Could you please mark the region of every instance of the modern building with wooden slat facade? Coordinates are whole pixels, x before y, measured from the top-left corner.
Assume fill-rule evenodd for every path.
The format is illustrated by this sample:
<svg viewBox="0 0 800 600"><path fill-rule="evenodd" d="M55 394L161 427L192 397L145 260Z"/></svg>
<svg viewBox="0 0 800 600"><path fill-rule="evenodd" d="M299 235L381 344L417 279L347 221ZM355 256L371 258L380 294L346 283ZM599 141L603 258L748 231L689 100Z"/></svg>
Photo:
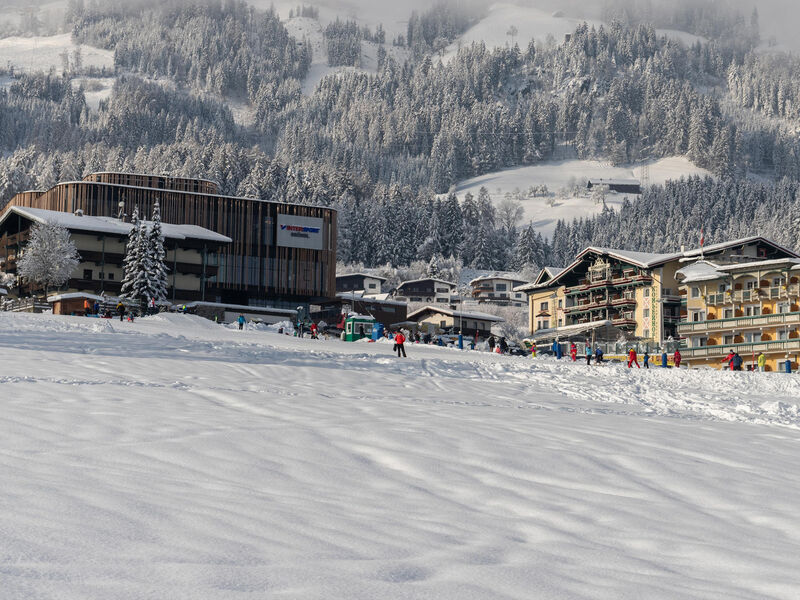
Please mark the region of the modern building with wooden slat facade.
<svg viewBox="0 0 800 600"><path fill-rule="evenodd" d="M216 277L208 283L203 300L244 305L286 307L319 302L336 297L336 211L330 208L220 195L214 182L200 179L176 178L164 176L120 173L92 173L80 181L60 183L48 190L23 192L12 198L2 212L13 206L36 208L72 213L81 209L85 215L124 218L138 208L140 216L152 215L153 204L159 201L163 223L197 225L231 238L233 242L208 254L208 261L217 267Z"/></svg>

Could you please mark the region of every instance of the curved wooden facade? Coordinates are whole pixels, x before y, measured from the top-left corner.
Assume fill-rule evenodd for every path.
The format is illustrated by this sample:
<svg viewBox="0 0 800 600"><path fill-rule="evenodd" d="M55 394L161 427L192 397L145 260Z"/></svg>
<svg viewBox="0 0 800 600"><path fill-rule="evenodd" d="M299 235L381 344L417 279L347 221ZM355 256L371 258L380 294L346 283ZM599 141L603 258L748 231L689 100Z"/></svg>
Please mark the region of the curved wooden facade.
<svg viewBox="0 0 800 600"><path fill-rule="evenodd" d="M166 223L198 225L232 238L233 243L213 254L209 253L208 260L218 267L216 281L209 282L208 299L228 303L279 306L300 303L315 303L335 297L336 241L336 211L325 207L300 205L182 190L173 187L193 187L187 181L196 181L198 187L216 186L212 182L155 176L128 174L98 173L87 176L84 181L60 183L44 193L22 193L11 199L8 206L21 206L68 212L79 210L90 216L118 216L121 210L129 216L137 206L141 216L149 216L156 201L160 204L162 219ZM322 221L323 250L315 250L277 245L278 215L318 218ZM157 188L119 183L123 181L155 184Z"/></svg>

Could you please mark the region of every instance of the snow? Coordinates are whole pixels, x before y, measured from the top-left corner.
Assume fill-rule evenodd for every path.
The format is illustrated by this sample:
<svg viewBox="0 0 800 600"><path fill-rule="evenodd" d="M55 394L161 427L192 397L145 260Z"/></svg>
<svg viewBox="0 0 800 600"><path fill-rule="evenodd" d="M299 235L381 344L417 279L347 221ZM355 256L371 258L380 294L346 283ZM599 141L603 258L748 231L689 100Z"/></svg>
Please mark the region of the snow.
<svg viewBox="0 0 800 600"><path fill-rule="evenodd" d="M100 301L104 301L107 299L102 296L96 295L90 293L80 292L76 292L72 293L67 293L51 295L47 297L47 302L54 302L66 300L71 299L88 299Z"/></svg>
<svg viewBox="0 0 800 600"><path fill-rule="evenodd" d="M597 204L588 191L580 195L567 192L563 198L557 197L552 207L547 204L548 198L544 197L526 198L527 190L532 186L546 185L551 194L556 194L562 188L566 190L571 184L583 179L603 178L608 179L641 179L642 166L615 167L603 161L568 159L542 162L534 165L511 168L486 174L458 183L453 190L461 200L468 191L477 197L480 188L486 186L495 204L503 200L506 194L518 189L523 194L524 223L532 222L536 230L550 238L559 219L570 221L574 218L590 216L602 211L602 204ZM648 162L650 183L658 184L692 175L711 175L707 170L694 166L686 157L676 156ZM633 201L637 195L610 192L606 194L606 205L619 208L626 197Z"/></svg>
<svg viewBox="0 0 800 600"><path fill-rule="evenodd" d="M489 48L506 46L512 43L512 39L508 32L512 25L518 29L513 41L524 49L533 38L537 44L541 44L551 37L557 43L562 43L566 35L573 33L578 26L583 23L596 28L604 24L598 20L553 15L558 13L528 6L520 6L515 4L501 2L490 5L486 17L470 28L444 51L443 58L446 62L455 55L460 47L482 42ZM666 29L657 29L655 33L678 41L686 45L690 45L697 41L705 41L701 37L681 31Z"/></svg>
<svg viewBox="0 0 800 600"><path fill-rule="evenodd" d="M3 551L0 555L4 598L161 599L257 598L616 599L795 598L800 538L795 506L800 493L798 379L794 375L663 369L629 371L616 364L600 367L408 344L408 360L393 358L391 345L300 339L262 330L234 331L190 315L157 315L131 323L89 318L0 313L0 381L3 409L0 417Z"/></svg>
<svg viewBox="0 0 800 600"><path fill-rule="evenodd" d="M110 98L112 94L115 78L111 77L106 78L100 77L81 77L70 80L73 87L75 90L82 85L84 88L84 94L87 106L92 110L98 110L100 102Z"/></svg>
<svg viewBox="0 0 800 600"><path fill-rule="evenodd" d="M328 65L327 48L323 31L328 22L335 20L333 16L328 20L322 20L323 10L319 21L308 17L295 17L285 20L284 24L289 34L299 41L308 40L312 48L312 61L308 73L302 83L302 93L306 95L312 94L321 80L330 75L350 72L373 73L377 72L377 57L378 45L372 42L362 41L361 46L361 67L343 66L332 67ZM408 57L408 52L404 48L394 47L391 43L391 38L387 37L387 43L383 45L388 55L402 64ZM363 25L365 21L356 17L356 21ZM340 12L336 15L345 18Z"/></svg>
<svg viewBox="0 0 800 600"><path fill-rule="evenodd" d="M72 213L25 207L12 206L3 216L0 222L12 214L19 214L41 223L56 223L73 230L81 230L121 235L127 235L133 226L132 224L112 217L102 217L86 215L78 216ZM196 239L227 243L232 242L231 238L199 226L186 224L172 224L162 223L161 227L165 237L172 239ZM149 226L150 221L142 221Z"/></svg>
<svg viewBox="0 0 800 600"><path fill-rule="evenodd" d="M63 68L62 53L66 50L71 55L78 46L73 44L69 33L51 36L13 37L0 39L0 65L7 66L12 66L17 70L28 72L47 71L53 68L60 74ZM80 45L82 60L84 67L92 67L114 69L113 52L85 45Z"/></svg>

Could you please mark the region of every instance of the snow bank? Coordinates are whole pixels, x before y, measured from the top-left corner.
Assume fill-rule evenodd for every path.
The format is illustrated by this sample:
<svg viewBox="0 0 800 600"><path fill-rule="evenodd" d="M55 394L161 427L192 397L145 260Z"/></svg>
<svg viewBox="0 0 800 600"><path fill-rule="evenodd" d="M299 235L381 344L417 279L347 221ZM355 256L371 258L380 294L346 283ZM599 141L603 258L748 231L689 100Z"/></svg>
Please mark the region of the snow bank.
<svg viewBox="0 0 800 600"><path fill-rule="evenodd" d="M355 344L276 335L267 331L232 331L191 315L156 315L132 323L75 317L0 313L0 364L2 467L2 596L12 598L266 598L609 599L794 598L800 531L797 522L800 377L795 375L654 369L648 371L407 345L409 359L396 359L389 344Z"/></svg>
<svg viewBox="0 0 800 600"><path fill-rule="evenodd" d="M67 33L53 36L13 37L0 39L0 64L7 65L12 65L15 69L27 72L48 71L52 68L60 74L63 68L62 53L67 50L71 58L76 49L80 47L83 67L114 68L113 52L85 45L74 45L71 39L71 34Z"/></svg>

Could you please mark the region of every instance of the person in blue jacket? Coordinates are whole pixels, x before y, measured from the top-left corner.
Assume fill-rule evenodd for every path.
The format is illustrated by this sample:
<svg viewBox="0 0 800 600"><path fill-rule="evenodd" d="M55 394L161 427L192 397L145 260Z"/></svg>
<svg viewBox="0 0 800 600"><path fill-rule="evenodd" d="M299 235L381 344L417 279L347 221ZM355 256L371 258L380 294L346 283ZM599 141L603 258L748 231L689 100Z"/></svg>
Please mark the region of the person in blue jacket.
<svg viewBox="0 0 800 600"><path fill-rule="evenodd" d="M240 314L237 320L238 324L239 330L243 330L243 328L246 322L246 320L242 313Z"/></svg>

